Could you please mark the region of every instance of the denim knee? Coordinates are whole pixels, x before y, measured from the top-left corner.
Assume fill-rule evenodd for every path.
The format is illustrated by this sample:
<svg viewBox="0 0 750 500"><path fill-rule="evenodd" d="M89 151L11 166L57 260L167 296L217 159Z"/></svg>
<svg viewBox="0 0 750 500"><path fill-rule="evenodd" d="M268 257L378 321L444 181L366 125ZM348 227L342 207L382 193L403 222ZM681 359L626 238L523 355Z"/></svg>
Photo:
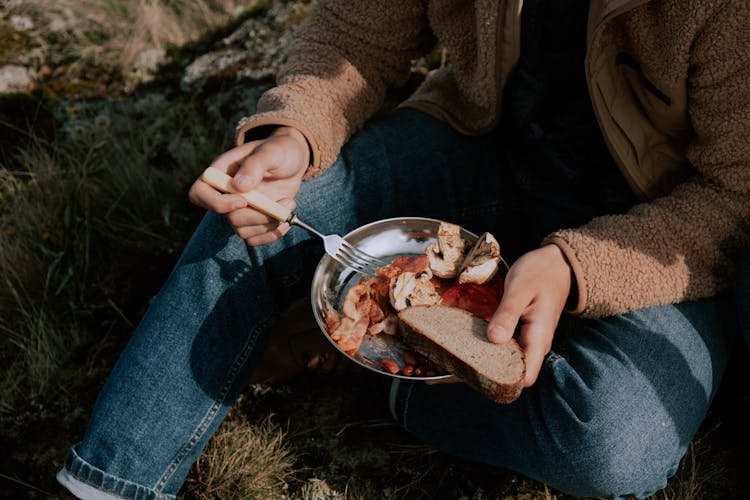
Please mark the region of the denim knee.
<svg viewBox="0 0 750 500"><path fill-rule="evenodd" d="M679 446L670 438L657 430L651 432L647 430L635 440L630 432L624 432L619 428L610 426L604 422L585 429L580 435L580 439L575 445L585 457L572 457L568 462L568 472L552 486L568 494L580 497L617 498L645 498L664 488L668 480L676 471L684 451L683 447ZM565 453L565 449L558 452Z"/></svg>
<svg viewBox="0 0 750 500"><path fill-rule="evenodd" d="M616 385L613 379L606 383L581 384L573 390L571 382L578 375L565 359L553 356L548 365L550 374L558 382L539 389L539 394L547 402L537 410L541 413L536 433L552 441L543 448L543 454L560 456L554 486L564 492L576 496L609 498L646 497L665 487L668 480L676 471L702 413L683 408L683 413L676 413L668 402L663 400L654 388L635 382L636 376L629 379L621 372L622 379L631 380L631 385ZM691 397L700 400L700 394L689 393ZM686 404L687 408L702 406Z"/></svg>
<svg viewBox="0 0 750 500"><path fill-rule="evenodd" d="M643 498L663 488L676 470L685 448L674 425L657 416L665 412L644 405L634 408L633 404L593 405L582 411L574 406L582 401L573 403L529 390L524 392L519 400L510 405L499 405L486 401L461 384L429 386L416 382L395 381L391 387L390 406L393 416L404 428L435 448L451 455L508 469L544 483L564 493L580 497L622 498L633 497Z"/></svg>

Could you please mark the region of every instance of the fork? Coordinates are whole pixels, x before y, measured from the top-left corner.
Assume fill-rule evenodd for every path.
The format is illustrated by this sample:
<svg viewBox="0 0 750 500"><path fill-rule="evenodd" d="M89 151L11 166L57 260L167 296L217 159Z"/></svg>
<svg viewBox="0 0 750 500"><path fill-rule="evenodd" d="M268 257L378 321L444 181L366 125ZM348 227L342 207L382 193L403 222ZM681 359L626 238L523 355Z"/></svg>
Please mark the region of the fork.
<svg viewBox="0 0 750 500"><path fill-rule="evenodd" d="M386 266L387 263L355 247L340 236L335 234L325 235L301 220L294 212L257 191L252 191L244 193L238 193L232 185L232 177L213 167L208 167L202 174L201 179L209 185L222 192L239 194L244 197L249 205L259 211L279 221L299 226L322 239L326 253L339 263L361 274L372 276L377 268Z"/></svg>

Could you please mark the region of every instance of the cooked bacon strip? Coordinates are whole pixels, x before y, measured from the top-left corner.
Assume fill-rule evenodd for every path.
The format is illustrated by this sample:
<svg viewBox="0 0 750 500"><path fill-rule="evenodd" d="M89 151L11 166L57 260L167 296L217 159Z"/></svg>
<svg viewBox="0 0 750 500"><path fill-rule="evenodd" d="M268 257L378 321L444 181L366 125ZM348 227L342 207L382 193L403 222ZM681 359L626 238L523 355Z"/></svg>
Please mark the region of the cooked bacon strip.
<svg viewBox="0 0 750 500"><path fill-rule="evenodd" d="M356 320L345 316L335 331L330 334L332 338L342 350L348 354L353 355L358 351L361 344L367 331L369 320L368 316L359 316Z"/></svg>
<svg viewBox="0 0 750 500"><path fill-rule="evenodd" d="M375 304L373 307L377 306L382 311L387 311L389 308L389 286L387 280L376 277L367 278L366 284L369 288L369 293L370 297Z"/></svg>
<svg viewBox="0 0 750 500"><path fill-rule="evenodd" d="M328 332L333 332L337 328L341 321L341 319L338 312L335 308L328 304L326 304L324 311L324 320L326 324L326 328Z"/></svg>
<svg viewBox="0 0 750 500"><path fill-rule="evenodd" d="M393 278L405 272L411 272L417 274L421 273L429 269L429 260L426 254L421 254L413 257L401 256L397 257L388 265L376 270L376 275L389 281Z"/></svg>
<svg viewBox="0 0 750 500"><path fill-rule="evenodd" d="M339 324L329 331L333 340L346 352L353 354L358 350L364 337L371 325L380 323L386 320L386 312L389 308L388 299L388 290L387 281L377 277L364 278L357 284L351 287L345 297L342 309L342 318Z"/></svg>

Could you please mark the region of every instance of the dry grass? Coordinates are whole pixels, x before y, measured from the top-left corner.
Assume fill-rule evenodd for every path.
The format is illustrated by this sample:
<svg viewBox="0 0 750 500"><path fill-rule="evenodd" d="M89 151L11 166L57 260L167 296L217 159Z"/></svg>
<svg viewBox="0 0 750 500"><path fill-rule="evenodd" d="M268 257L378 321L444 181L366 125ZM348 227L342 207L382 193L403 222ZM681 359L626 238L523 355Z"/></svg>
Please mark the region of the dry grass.
<svg viewBox="0 0 750 500"><path fill-rule="evenodd" d="M730 459L711 444L712 434L718 431L718 424L714 424L702 431L691 442L676 474L669 482L666 488L652 496L651 500L705 500L710 498L721 499L725 498L725 490L728 472L726 463Z"/></svg>
<svg viewBox="0 0 750 500"><path fill-rule="evenodd" d="M213 437L194 466L181 494L185 499L214 500L228 500L244 498L281 498L288 494L288 483L293 480L293 471L294 457L285 445L285 434L272 420L271 416L260 422L250 423L240 413L233 413L227 418Z"/></svg>
<svg viewBox="0 0 750 500"><path fill-rule="evenodd" d="M264 0L66 0L26 0L10 6L11 12L30 16L42 31L36 39L39 62L64 64L67 77L85 84L85 79L93 77L100 79L108 77L125 80L127 90L133 90L132 82L147 80L141 73L145 71L156 71L155 65L164 62L164 53L171 48L178 48L201 39L214 30L264 5Z"/></svg>

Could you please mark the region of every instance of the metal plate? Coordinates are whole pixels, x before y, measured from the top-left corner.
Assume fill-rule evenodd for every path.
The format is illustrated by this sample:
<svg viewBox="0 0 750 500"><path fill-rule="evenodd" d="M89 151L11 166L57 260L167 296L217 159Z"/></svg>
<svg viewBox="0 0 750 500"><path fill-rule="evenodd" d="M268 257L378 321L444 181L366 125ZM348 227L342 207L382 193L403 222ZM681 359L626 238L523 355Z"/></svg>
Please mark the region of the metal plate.
<svg viewBox="0 0 750 500"><path fill-rule="evenodd" d="M444 378L450 375L422 376L407 376L400 374L393 374L381 368L380 363L381 358L389 358L404 368L403 353L407 347L397 338L388 334L375 335L367 334L358 352L353 357L340 349L327 332L324 311L332 307L340 313L344 297L348 289L359 281L360 275L347 268L325 255L318 264L312 281L311 300L314 316L325 337L346 357L366 368L391 377L415 380L427 380ZM387 262L391 261L398 256L414 256L423 253L428 246L436 241L440 220L412 217L387 219L370 223L349 233L344 237L352 244L364 251ZM462 236L473 244L478 238L475 234L462 229Z"/></svg>

